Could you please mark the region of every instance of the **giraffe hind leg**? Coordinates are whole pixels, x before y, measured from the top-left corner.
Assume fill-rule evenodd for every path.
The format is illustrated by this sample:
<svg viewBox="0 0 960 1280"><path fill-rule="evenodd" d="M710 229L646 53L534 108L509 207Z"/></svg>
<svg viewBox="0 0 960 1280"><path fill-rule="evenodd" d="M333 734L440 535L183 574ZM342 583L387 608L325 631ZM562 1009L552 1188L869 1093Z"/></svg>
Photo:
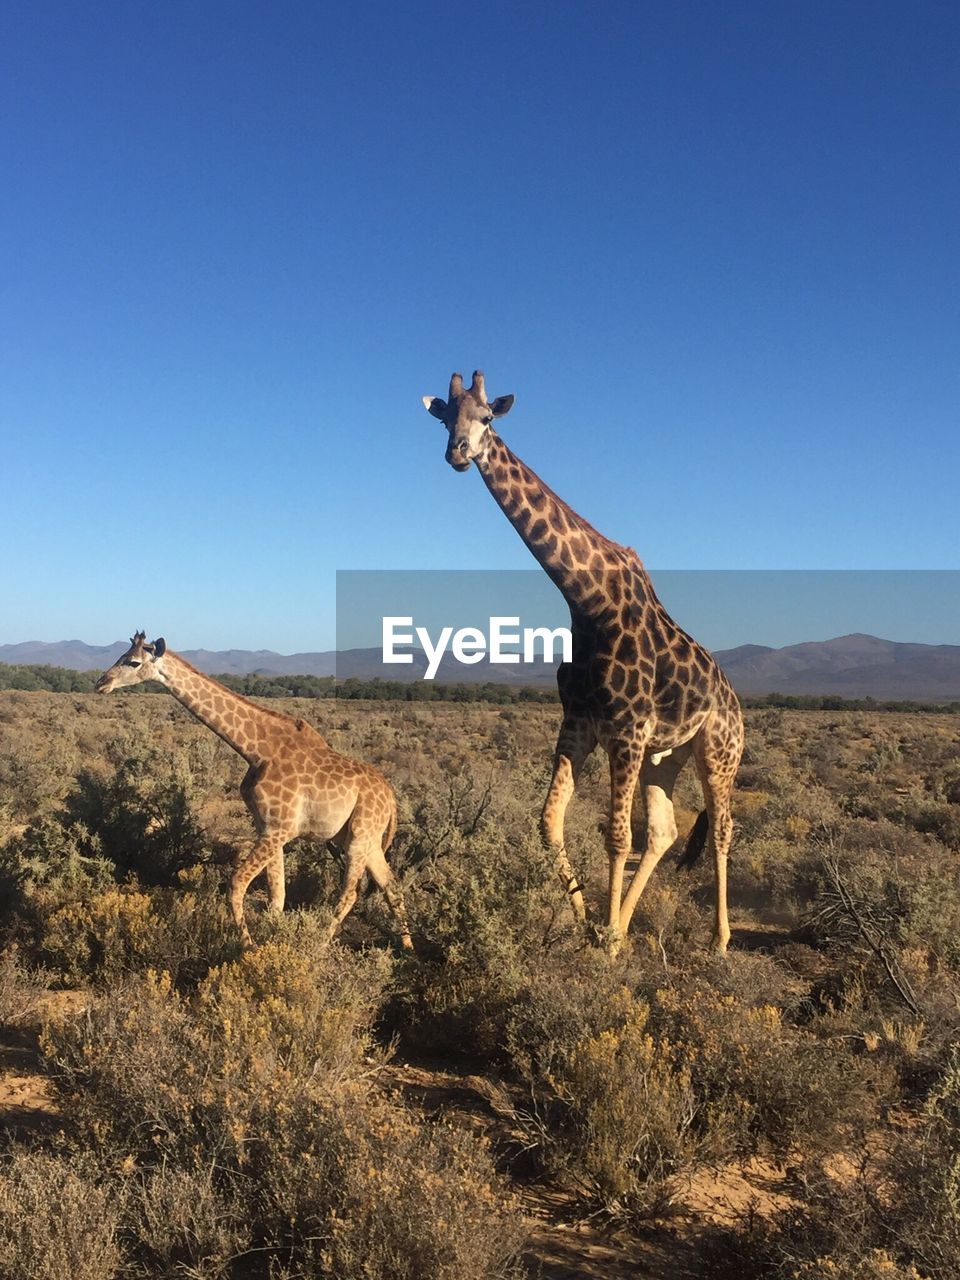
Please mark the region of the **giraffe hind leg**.
<svg viewBox="0 0 960 1280"><path fill-rule="evenodd" d="M714 864L715 882L715 920L712 944L715 950L725 953L730 939L730 930L727 901L727 861L733 834L733 823L731 811L731 796L742 747L742 737L705 733L695 746L695 758L704 796L708 818L707 845Z"/></svg>
<svg viewBox="0 0 960 1280"><path fill-rule="evenodd" d="M342 829L332 838L344 857L340 890L328 932L328 939L332 940L343 921L355 905L363 874L374 864L379 868L378 857L383 860L382 844L385 826L384 797L375 791L360 790L352 813Z"/></svg>
<svg viewBox="0 0 960 1280"><path fill-rule="evenodd" d="M655 868L663 856L676 843L677 831L672 795L677 778L690 754L692 747L680 747L669 753L664 753L645 759L641 772L640 781L645 803L645 835L642 855L628 887L621 906L620 919L620 933L625 936L639 900Z"/></svg>
<svg viewBox="0 0 960 1280"><path fill-rule="evenodd" d="M371 877L383 892L400 929L401 945L406 950L413 950L402 890L397 882L382 850L372 851L368 858L366 867Z"/></svg>
<svg viewBox="0 0 960 1280"><path fill-rule="evenodd" d="M332 940L343 921L356 902L359 885L367 865L367 858L360 843L354 839L348 844L341 881L340 893L334 908L333 917L328 929L328 941Z"/></svg>

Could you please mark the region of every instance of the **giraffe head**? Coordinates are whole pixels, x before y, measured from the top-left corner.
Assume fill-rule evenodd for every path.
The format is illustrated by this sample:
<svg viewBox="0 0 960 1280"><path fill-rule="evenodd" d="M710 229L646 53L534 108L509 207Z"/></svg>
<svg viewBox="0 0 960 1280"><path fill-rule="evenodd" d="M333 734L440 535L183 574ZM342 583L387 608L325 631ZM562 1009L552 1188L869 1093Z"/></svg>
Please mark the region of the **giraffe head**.
<svg viewBox="0 0 960 1280"><path fill-rule="evenodd" d="M107 693L119 688L150 680L162 680L162 668L161 661L166 651L165 641L161 637L151 644L146 642L145 632L139 631L132 637L130 648L100 677L95 686L97 693Z"/></svg>
<svg viewBox="0 0 960 1280"><path fill-rule="evenodd" d="M483 457L490 442L490 428L494 418L504 416L513 405L514 395L497 397L492 403L487 400L483 372L476 370L469 389L464 389L462 377L459 373L452 374L447 401L431 396L422 397L425 408L445 425L449 434L445 459L457 471L467 470L471 461Z"/></svg>

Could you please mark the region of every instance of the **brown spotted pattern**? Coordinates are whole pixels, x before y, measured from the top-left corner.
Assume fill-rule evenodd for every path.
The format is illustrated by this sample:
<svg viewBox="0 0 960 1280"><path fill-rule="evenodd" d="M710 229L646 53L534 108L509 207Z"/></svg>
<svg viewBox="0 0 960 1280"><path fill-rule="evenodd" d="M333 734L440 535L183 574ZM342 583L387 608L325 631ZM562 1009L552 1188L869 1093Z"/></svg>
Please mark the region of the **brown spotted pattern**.
<svg viewBox="0 0 960 1280"><path fill-rule="evenodd" d="M564 846L564 816L586 758L599 745L609 756L612 801L606 833L609 868L607 935L613 951L620 947L641 894L658 862L678 838L671 793L683 764L692 756L704 791L708 843L716 875L714 946L723 952L730 938L725 872L733 830L729 801L743 748L743 721L738 699L713 657L677 625L662 606L637 552L605 538L542 482L492 429L492 422L512 408L512 395L488 402L482 374L478 371L467 389L458 373L452 376L447 400L424 396L424 406L448 428L447 461L460 472L475 461L491 494L570 606L573 641L572 661L557 672L563 713L552 775L540 826L578 917L585 917L582 891ZM624 870L632 848L631 809L639 786L645 803L646 829L638 865L624 895Z"/></svg>
<svg viewBox="0 0 960 1280"><path fill-rule="evenodd" d="M234 693L166 648L163 639L147 644L144 632L137 632L125 654L100 679L95 687L102 693L147 680L158 680L195 716L238 752L250 765L239 789L255 825L256 839L252 852L235 866L229 895L232 913L246 944L251 941L242 910L246 889L261 871L266 875L271 910L280 912L284 905L284 846L298 836L308 834L327 840L344 854L344 868L340 892L329 931L331 938L356 901L360 881L366 870L384 892L399 927L404 948L412 946L401 891L394 881L385 857L396 831L396 799L390 783L375 767L335 752L312 726L301 720L259 706Z"/></svg>

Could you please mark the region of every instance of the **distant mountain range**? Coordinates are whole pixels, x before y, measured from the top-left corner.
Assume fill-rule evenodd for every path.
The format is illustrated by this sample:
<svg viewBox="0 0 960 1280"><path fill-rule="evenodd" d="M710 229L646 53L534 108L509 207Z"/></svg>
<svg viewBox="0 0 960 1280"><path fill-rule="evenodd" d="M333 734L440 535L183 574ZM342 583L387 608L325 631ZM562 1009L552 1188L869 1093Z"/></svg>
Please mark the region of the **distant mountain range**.
<svg viewBox="0 0 960 1280"><path fill-rule="evenodd" d="M866 697L945 702L960 698L960 645L933 645L890 641L859 633L824 641L801 643L777 649L750 644L714 654L736 689L745 695L770 693L832 695L850 698Z"/></svg>
<svg viewBox="0 0 960 1280"><path fill-rule="evenodd" d="M930 701L960 701L960 645L930 645L889 641L863 634L853 634L829 640L803 643L777 648L749 644L714 654L739 693L758 695L769 693L827 695ZM209 674L314 675L409 681L421 679L427 663L423 654L415 654L412 665L383 665L379 648L283 655L267 650L183 650L181 656ZM0 646L0 663L49 665L84 671L107 668L129 646L126 640L106 646L92 646L76 640L53 643L31 642ZM538 686L553 683L555 667L543 662L532 665L479 663L468 667L455 662L447 655L440 664L437 682L491 682Z"/></svg>

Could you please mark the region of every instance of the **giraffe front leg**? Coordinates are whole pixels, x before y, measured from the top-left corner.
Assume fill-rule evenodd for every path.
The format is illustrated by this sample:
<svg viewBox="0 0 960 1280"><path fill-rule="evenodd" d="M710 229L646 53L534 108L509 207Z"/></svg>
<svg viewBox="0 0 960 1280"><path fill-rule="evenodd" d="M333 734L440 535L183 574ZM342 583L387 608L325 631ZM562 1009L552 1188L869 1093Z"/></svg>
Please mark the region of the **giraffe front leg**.
<svg viewBox="0 0 960 1280"><path fill-rule="evenodd" d="M283 858L284 836L265 833L258 838L251 853L237 865L232 876L229 897L232 915L241 935L244 946L251 947L253 943L244 915L244 898L249 885L261 871L267 869L272 905L276 899L276 882L271 877L270 868L280 867L279 901L282 909L283 897Z"/></svg>
<svg viewBox="0 0 960 1280"><path fill-rule="evenodd" d="M577 920L585 923L586 914L582 888L571 864L565 848L564 833L565 814L584 763L595 746L595 741L586 726L565 722L561 729L556 749L553 775L541 815L540 829L543 846L552 855L556 869Z"/></svg>
<svg viewBox="0 0 960 1280"><path fill-rule="evenodd" d="M678 835L672 803L660 787L646 787L647 819L647 834L644 850L621 906L619 925L621 934L625 936L638 902L654 870L663 856L674 844Z"/></svg>
<svg viewBox="0 0 960 1280"><path fill-rule="evenodd" d="M631 743L614 743L609 750L611 785L610 816L606 836L607 849L609 860L609 889L608 893L607 944L611 955L616 955L621 948L623 939L620 926L624 871L632 845L632 805L643 757L643 745Z"/></svg>
<svg viewBox="0 0 960 1280"><path fill-rule="evenodd" d="M575 787L572 765L568 756L559 755L555 765L554 773L541 816L541 836L544 846L552 855L556 869L575 915L580 922L585 921L586 915L582 888L570 862L564 843L564 819L566 810Z"/></svg>

